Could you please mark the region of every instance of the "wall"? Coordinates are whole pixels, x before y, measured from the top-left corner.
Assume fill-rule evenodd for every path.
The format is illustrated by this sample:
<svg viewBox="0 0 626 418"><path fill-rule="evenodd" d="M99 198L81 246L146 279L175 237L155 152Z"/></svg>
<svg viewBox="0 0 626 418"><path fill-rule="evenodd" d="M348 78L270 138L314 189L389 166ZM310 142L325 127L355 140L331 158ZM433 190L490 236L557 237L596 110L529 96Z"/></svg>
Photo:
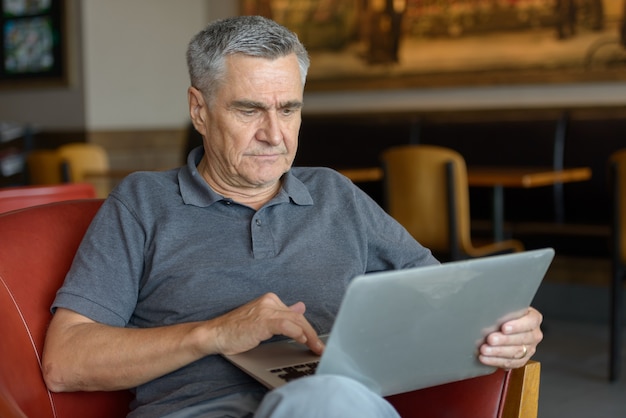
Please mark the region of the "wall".
<svg viewBox="0 0 626 418"><path fill-rule="evenodd" d="M306 95L304 112L310 114L347 112L351 113L425 111L493 110L512 109L533 109L551 107L603 107L622 106L626 104L626 82L605 82L603 83L531 85L483 87L465 87L429 89L410 89L394 91L359 91L348 94L344 92L311 92Z"/></svg>
<svg viewBox="0 0 626 418"><path fill-rule="evenodd" d="M86 0L83 4L82 20L84 29L85 117L88 141L101 144L108 150L112 166L117 169L164 169L179 165L182 159L181 150L188 120L186 91L189 84L185 58L186 46L192 36L208 22L209 10L206 0L187 0L183 3L166 0L135 0L131 2L123 0Z"/></svg>
<svg viewBox="0 0 626 418"><path fill-rule="evenodd" d="M185 59L185 48L191 37L207 23L208 12L205 0L187 0L183 3L166 0L135 0L130 2L125 0L85 0L82 15L84 31L83 45L84 51L86 125L90 130L117 129L169 128L184 125L188 119L186 90L189 84Z"/></svg>

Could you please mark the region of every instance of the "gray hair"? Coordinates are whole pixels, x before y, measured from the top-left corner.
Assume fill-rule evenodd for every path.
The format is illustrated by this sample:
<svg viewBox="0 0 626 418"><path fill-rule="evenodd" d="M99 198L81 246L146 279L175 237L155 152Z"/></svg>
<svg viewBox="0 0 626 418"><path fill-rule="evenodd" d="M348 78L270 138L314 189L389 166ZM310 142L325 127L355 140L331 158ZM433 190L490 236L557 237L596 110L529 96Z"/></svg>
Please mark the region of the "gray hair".
<svg viewBox="0 0 626 418"><path fill-rule="evenodd" d="M260 16L238 16L214 21L191 39L186 54L189 73L192 86L202 91L206 98L211 100L224 77L225 69L225 58L230 55L237 54L270 59L274 59L295 53L299 64L302 86L304 87L310 62L307 52L295 33L271 20Z"/></svg>

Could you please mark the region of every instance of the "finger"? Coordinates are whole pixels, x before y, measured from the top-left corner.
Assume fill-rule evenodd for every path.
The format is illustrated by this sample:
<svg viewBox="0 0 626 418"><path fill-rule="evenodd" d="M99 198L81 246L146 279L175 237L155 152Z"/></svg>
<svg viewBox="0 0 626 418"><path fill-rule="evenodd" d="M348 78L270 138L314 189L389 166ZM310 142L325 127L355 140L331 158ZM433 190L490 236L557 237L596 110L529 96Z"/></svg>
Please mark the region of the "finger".
<svg viewBox="0 0 626 418"><path fill-rule="evenodd" d="M507 370L519 368L524 366L528 361L527 357L520 359L515 359L495 357L479 356L479 360L482 364L486 365Z"/></svg>
<svg viewBox="0 0 626 418"><path fill-rule="evenodd" d="M291 311L302 315L295 324L300 327L299 330L301 332L300 336L290 337L297 341L307 345L312 351L319 355L323 352L324 346L317 333L304 316L306 309L304 302L298 302L288 307ZM298 329L293 331L297 333Z"/></svg>
<svg viewBox="0 0 626 418"><path fill-rule="evenodd" d="M306 310L306 307L304 303L302 302L298 302L292 305L288 308L294 312L301 314L304 314Z"/></svg>
<svg viewBox="0 0 626 418"><path fill-rule="evenodd" d="M481 345L479 349L479 353L486 356L513 359L519 359L533 356L536 350L536 345L534 344L521 343L516 344L497 346L486 344Z"/></svg>
<svg viewBox="0 0 626 418"><path fill-rule="evenodd" d="M521 367L527 363L527 362L534 353L534 347L522 345L520 346L502 347L492 351L487 350L483 351L481 347L481 353L479 356L479 360L484 364L506 369L511 369ZM486 352L490 354L483 354Z"/></svg>
<svg viewBox="0 0 626 418"><path fill-rule="evenodd" d="M507 335L499 332L495 332L487 336L485 340L486 345L494 348L499 347L510 347L512 346L521 347L526 344L528 351L528 347L533 347L533 354L536 347L543 339L543 333L539 327L530 331L514 334Z"/></svg>
<svg viewBox="0 0 626 418"><path fill-rule="evenodd" d="M321 355L324 348L324 344L319 338L316 332L310 324L302 316L303 320L293 320L287 319L283 321L278 325L278 329L273 333L276 335L283 335L292 339L302 344L304 344L315 353Z"/></svg>
<svg viewBox="0 0 626 418"><path fill-rule="evenodd" d="M508 321L503 324L501 328L501 332L505 334L514 334L527 332L532 331L539 328L542 322L543 318L541 313L532 307L529 307L524 315L516 319Z"/></svg>
<svg viewBox="0 0 626 418"><path fill-rule="evenodd" d="M268 293L259 299L265 298L272 307L272 319L268 321L268 326L272 335L283 335L308 346L314 352L321 355L324 348L324 344L319 338L315 330L304 316L306 310L306 306L302 301L297 302L290 306L285 305L279 297L273 293Z"/></svg>

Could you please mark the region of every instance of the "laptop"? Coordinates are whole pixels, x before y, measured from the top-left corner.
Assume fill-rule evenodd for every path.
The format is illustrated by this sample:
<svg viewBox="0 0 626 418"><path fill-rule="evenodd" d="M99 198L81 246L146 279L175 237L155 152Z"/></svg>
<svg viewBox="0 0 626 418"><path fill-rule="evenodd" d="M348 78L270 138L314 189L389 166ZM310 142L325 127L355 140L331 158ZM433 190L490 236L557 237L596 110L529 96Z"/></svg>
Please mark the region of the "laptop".
<svg viewBox="0 0 626 418"><path fill-rule="evenodd" d="M321 358L310 351L307 347L292 340L283 340L264 343L247 352L224 357L271 389L300 376L314 373L342 375L355 379L382 396L387 396L492 373L496 368L481 364L477 358L478 349L487 334L498 329L503 322L521 316L529 306L554 256L552 247L536 250L444 263L440 265L365 274L355 277L348 286L330 334L324 337L326 348Z"/></svg>

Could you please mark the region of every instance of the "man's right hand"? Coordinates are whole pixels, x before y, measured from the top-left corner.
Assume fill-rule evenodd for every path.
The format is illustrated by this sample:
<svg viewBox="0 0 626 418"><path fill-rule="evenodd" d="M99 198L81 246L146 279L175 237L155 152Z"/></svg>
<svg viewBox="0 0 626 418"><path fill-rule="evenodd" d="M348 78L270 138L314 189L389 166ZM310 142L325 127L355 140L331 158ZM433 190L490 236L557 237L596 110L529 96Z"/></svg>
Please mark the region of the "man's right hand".
<svg viewBox="0 0 626 418"><path fill-rule="evenodd" d="M216 334L215 344L219 353L227 355L236 354L250 350L266 340L276 335L283 335L306 345L314 352L321 355L324 345L313 328L304 316L306 308L302 301L290 306L285 305L274 293L268 293L228 313L213 320Z"/></svg>

